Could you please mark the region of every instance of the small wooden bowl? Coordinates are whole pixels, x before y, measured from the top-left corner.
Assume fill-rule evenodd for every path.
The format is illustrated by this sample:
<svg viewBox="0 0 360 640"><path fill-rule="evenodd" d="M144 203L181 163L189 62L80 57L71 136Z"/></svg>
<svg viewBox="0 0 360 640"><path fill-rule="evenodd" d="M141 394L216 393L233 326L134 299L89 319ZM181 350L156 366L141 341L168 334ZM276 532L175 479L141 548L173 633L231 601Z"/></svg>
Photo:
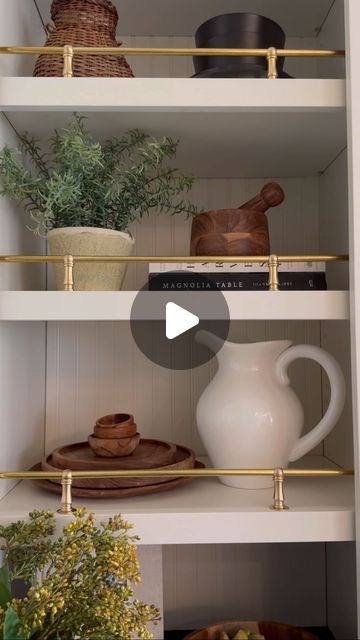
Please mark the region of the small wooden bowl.
<svg viewBox="0 0 360 640"><path fill-rule="evenodd" d="M124 438L128 438L136 435L137 431L137 423L122 426L121 424L115 426L101 427L95 424L94 430L94 434L97 438L112 439L117 438L119 439Z"/></svg>
<svg viewBox="0 0 360 640"><path fill-rule="evenodd" d="M205 628L195 631L183 639L186 640L219 640L221 632L225 631L231 640L240 628L264 635L267 640L318 640L317 637L304 630L293 627L288 625L272 622L230 621L211 625Z"/></svg>
<svg viewBox="0 0 360 640"><path fill-rule="evenodd" d="M107 457L116 458L130 455L137 447L140 441L140 434L137 434L129 438L111 439L107 438L100 438L92 436L88 437L89 445L97 457Z"/></svg>
<svg viewBox="0 0 360 640"><path fill-rule="evenodd" d="M133 415L129 414L121 413L116 414L111 414L104 416L100 418L96 421L96 426L103 428L103 427L107 428L111 428L119 426L125 427L134 424L134 419Z"/></svg>

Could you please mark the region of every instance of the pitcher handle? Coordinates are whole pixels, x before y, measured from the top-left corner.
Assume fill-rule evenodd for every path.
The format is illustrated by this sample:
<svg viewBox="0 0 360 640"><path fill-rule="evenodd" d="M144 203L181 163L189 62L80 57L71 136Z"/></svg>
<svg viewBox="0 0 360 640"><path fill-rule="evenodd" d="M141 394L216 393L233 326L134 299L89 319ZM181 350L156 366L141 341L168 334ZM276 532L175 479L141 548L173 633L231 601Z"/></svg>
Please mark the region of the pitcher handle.
<svg viewBox="0 0 360 640"><path fill-rule="evenodd" d="M342 412L345 400L345 383L344 376L340 367L334 357L324 350L318 347L310 345L296 345L289 348L280 355L276 363L276 373L281 383L288 386L290 382L287 372L290 363L299 358L308 358L316 361L324 368L329 378L331 393L329 405L325 414L318 424L308 433L298 439L290 455L289 460L291 462L298 460L321 442L330 432L338 420Z"/></svg>

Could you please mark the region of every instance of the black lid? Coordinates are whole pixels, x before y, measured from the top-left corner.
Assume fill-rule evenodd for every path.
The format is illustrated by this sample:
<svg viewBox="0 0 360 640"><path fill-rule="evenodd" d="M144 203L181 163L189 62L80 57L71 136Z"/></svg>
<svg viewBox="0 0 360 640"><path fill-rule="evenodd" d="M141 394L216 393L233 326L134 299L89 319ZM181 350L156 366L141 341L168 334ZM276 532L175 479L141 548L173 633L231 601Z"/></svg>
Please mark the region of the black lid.
<svg viewBox="0 0 360 640"><path fill-rule="evenodd" d="M216 36L221 37L222 35L227 36L233 32L239 33L244 32L254 33L263 38L265 43L270 36L275 41L265 45L265 48L269 46L277 46L279 49L285 42L286 36L282 28L274 21L267 17L261 15L250 13L229 13L212 17L200 25L197 30L195 36L197 47L204 46L202 43L210 37Z"/></svg>
<svg viewBox="0 0 360 640"><path fill-rule="evenodd" d="M271 19L257 14L247 13L230 13L213 17L206 21L197 29L195 37L197 48L258 48L265 49L271 46L278 48L284 48L286 36L281 27ZM263 56L241 56L237 57L223 56L194 56L194 63L196 74L199 74L210 69L221 68L225 70L230 66L240 69L248 65L262 66L263 70L267 68L267 59ZM281 76L285 58L280 57L277 62L279 76Z"/></svg>

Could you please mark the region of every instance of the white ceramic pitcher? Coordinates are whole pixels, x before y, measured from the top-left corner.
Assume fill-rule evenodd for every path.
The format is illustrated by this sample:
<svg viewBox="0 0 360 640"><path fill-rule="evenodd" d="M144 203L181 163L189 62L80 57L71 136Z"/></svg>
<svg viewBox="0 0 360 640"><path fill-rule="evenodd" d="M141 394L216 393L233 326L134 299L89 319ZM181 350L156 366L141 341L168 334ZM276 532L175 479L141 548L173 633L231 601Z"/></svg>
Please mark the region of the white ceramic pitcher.
<svg viewBox="0 0 360 640"><path fill-rule="evenodd" d="M216 374L201 396L197 408L197 424L201 438L214 467L219 468L286 468L288 463L299 459L322 441L334 427L341 414L345 398L345 380L339 365L331 355L319 347L307 345L292 346L290 340L242 344L225 342L217 353L219 367ZM290 363L299 358L309 358L318 362L325 370L330 381L331 397L327 411L317 426L301 438L304 423L303 408L297 396L290 386L287 370ZM232 476L222 476L220 480L226 485L239 488L265 488L272 485L268 477ZM196 340L214 350L219 349L219 338L206 331L199 331L196 335Z"/></svg>

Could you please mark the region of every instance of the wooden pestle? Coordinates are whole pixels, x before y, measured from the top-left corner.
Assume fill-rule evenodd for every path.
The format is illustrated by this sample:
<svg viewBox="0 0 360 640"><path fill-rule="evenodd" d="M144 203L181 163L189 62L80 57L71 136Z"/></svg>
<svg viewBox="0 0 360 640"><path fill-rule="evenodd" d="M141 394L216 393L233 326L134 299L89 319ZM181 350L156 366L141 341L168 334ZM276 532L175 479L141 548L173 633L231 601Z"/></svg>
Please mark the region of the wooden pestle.
<svg viewBox="0 0 360 640"><path fill-rule="evenodd" d="M269 208L277 206L283 202L285 195L282 189L278 183L274 182L271 182L266 184L256 196L239 207L239 209L243 209L252 210L261 213L265 213Z"/></svg>

